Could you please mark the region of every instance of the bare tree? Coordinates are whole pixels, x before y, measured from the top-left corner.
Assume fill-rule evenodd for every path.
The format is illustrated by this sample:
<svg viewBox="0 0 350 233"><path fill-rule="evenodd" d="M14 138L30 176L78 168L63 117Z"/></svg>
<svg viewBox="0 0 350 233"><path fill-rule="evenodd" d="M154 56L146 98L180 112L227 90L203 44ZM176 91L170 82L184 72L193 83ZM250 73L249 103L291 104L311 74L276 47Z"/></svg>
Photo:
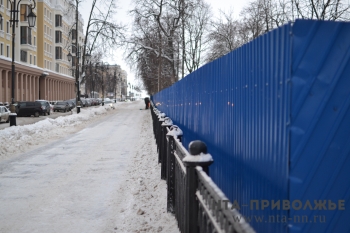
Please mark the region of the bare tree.
<svg viewBox="0 0 350 233"><path fill-rule="evenodd" d="M328 20L343 20L347 21L350 19L349 16L350 10L349 2L345 2L345 0L291 0L293 7L294 11L293 12L296 18L311 19Z"/></svg>
<svg viewBox="0 0 350 233"><path fill-rule="evenodd" d="M208 36L208 40L210 41L210 51L207 55L206 60L208 62L212 61L228 53L242 45L242 39L240 35L240 26L241 26L239 21L233 19L233 12L226 13L220 10L220 17L214 21L211 22L211 28L210 32Z"/></svg>
<svg viewBox="0 0 350 233"><path fill-rule="evenodd" d="M152 66L152 68L153 76L157 76L158 91L162 87L170 85L178 80L178 65L179 61L177 57L178 49L176 42L178 41L178 31L180 24L180 5L179 1L171 0L135 0L135 9L131 12L134 18L133 33L131 37L127 41L127 48L129 52L128 56L129 62L133 64L136 62L138 63L138 74L143 78L147 79L147 75L145 73L145 65L156 65L157 69L156 72ZM156 58L158 62L154 62Z"/></svg>
<svg viewBox="0 0 350 233"><path fill-rule="evenodd" d="M92 3L88 21L86 23L86 29L85 36L81 51L82 55L89 53L101 54L103 53L105 57L108 53L113 53L113 49L120 46L125 34L126 26L116 23L113 17L116 13L117 8L116 4L116 0L107 1L99 0L93 0ZM70 7L67 13L71 13L78 9L83 0L67 0ZM82 56L82 67L86 68L85 56ZM83 78L81 82L86 84L90 81ZM84 76L87 77L92 77L90 76Z"/></svg>
<svg viewBox="0 0 350 233"><path fill-rule="evenodd" d="M243 25L242 25L240 33L244 34L244 38L248 39L248 41L252 40L256 38L260 35L266 32L268 29L271 16L268 10L264 12L264 8L263 1L265 0L256 0L258 1L250 2L248 6L242 9L240 15L243 19L241 21Z"/></svg>
<svg viewBox="0 0 350 233"><path fill-rule="evenodd" d="M184 62L186 66L187 72L190 73L199 68L199 66L203 63L202 54L207 50L205 37L208 32L208 28L210 21L210 14L211 16L210 6L201 0L197 0L191 3L186 8L192 14L187 14L186 20L184 22L185 34L182 34L181 40L183 41L182 46L186 47L182 50Z"/></svg>

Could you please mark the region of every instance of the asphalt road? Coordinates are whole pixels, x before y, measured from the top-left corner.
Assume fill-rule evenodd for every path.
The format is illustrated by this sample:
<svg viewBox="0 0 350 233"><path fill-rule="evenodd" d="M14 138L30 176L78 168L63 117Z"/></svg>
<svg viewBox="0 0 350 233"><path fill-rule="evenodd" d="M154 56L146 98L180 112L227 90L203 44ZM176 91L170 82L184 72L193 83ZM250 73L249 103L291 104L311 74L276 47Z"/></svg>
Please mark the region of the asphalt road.
<svg viewBox="0 0 350 233"><path fill-rule="evenodd" d="M23 125L32 124L45 119L47 118L51 118L54 119L60 116L62 116L72 114L71 112L65 112L67 113L59 112L51 112L51 114L47 116L43 116L35 117L34 116L28 117L16 117L16 125L20 126ZM0 130L5 128L10 127L10 123L6 123L2 122L0 124ZM75 111L75 109L72 110Z"/></svg>

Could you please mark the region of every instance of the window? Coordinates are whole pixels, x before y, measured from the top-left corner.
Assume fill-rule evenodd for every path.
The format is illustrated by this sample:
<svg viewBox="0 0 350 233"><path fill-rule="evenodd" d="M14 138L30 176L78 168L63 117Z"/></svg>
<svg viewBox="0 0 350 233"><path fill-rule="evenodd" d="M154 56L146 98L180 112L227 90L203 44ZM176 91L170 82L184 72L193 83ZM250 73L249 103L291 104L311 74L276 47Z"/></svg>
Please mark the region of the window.
<svg viewBox="0 0 350 233"><path fill-rule="evenodd" d="M76 30L74 29L71 30L72 34L72 40L75 40L76 38Z"/></svg>
<svg viewBox="0 0 350 233"><path fill-rule="evenodd" d="M56 47L55 50L55 58L58 59L62 59L62 48L60 47Z"/></svg>
<svg viewBox="0 0 350 233"><path fill-rule="evenodd" d="M34 56L34 65L36 65L36 56Z"/></svg>
<svg viewBox="0 0 350 233"><path fill-rule="evenodd" d="M59 72L59 64L56 63L56 72Z"/></svg>
<svg viewBox="0 0 350 233"><path fill-rule="evenodd" d="M60 15L55 15L55 26L58 27L62 27L62 16Z"/></svg>
<svg viewBox="0 0 350 233"><path fill-rule="evenodd" d="M31 28L30 28L26 26L21 26L21 44L30 44L30 45L32 44L31 37Z"/></svg>
<svg viewBox="0 0 350 233"><path fill-rule="evenodd" d="M9 33L9 29L10 27L9 22L6 22L7 28L6 29L6 33Z"/></svg>
<svg viewBox="0 0 350 233"><path fill-rule="evenodd" d="M0 46L0 55L3 55L4 54L3 47L3 43L1 43Z"/></svg>
<svg viewBox="0 0 350 233"><path fill-rule="evenodd" d="M76 45L72 45L71 47L72 49L72 53L76 53L76 49L77 50L75 46Z"/></svg>
<svg viewBox="0 0 350 233"><path fill-rule="evenodd" d="M0 23L0 30L3 31L4 20L1 20Z"/></svg>
<svg viewBox="0 0 350 233"><path fill-rule="evenodd" d="M30 64L32 64L32 55L30 53Z"/></svg>
<svg viewBox="0 0 350 233"><path fill-rule="evenodd" d="M27 4L21 4L20 7L20 21L23 22L23 21L27 21L27 15L28 15L30 11L29 12L29 8Z"/></svg>
<svg viewBox="0 0 350 233"><path fill-rule="evenodd" d="M75 66L76 64L76 56L72 56L72 66Z"/></svg>
<svg viewBox="0 0 350 233"><path fill-rule="evenodd" d="M36 46L36 37L34 35L33 42L34 42L33 45Z"/></svg>
<svg viewBox="0 0 350 233"><path fill-rule="evenodd" d="M60 31L56 31L55 34L55 42L58 43L62 43L62 32Z"/></svg>
<svg viewBox="0 0 350 233"><path fill-rule="evenodd" d="M8 44L6 47L6 54L7 52L6 56L9 57L10 57L10 48Z"/></svg>
<svg viewBox="0 0 350 233"><path fill-rule="evenodd" d="M22 50L20 52L20 60L23 62L27 62L27 52Z"/></svg>

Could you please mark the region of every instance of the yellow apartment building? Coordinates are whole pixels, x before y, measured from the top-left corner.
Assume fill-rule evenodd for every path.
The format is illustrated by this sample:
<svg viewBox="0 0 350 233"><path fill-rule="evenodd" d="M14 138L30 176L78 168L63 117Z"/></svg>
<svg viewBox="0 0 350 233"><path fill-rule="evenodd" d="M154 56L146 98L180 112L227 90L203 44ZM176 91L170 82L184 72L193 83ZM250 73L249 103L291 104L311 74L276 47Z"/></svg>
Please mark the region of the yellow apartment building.
<svg viewBox="0 0 350 233"><path fill-rule="evenodd" d="M68 62L67 55L70 51L75 57L75 47L71 45L75 42L75 8L71 9L65 0L42 0L36 1L36 6L33 11L37 16L35 28L28 28L27 16L30 11L30 5L34 1L22 0L19 5L18 20L18 26L15 27L15 50L14 54L15 64L15 87L14 89L15 101L32 101L37 99L56 100L62 100L74 98L76 97L75 81L72 62ZM11 70L12 52L12 34L10 10L11 10L11 0L0 0L0 44L0 102L11 102L12 88L12 74ZM79 13L78 34L78 42L81 46L84 38L83 29L83 23L81 15Z"/></svg>

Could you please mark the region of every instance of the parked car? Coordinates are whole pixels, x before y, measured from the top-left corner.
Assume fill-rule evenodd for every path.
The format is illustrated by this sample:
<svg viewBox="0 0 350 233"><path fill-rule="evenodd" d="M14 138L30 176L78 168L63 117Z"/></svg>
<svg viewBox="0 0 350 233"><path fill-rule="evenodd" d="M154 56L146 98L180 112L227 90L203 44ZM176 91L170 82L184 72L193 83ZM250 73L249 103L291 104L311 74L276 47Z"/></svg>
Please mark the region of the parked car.
<svg viewBox="0 0 350 233"><path fill-rule="evenodd" d="M109 106L114 109L115 109L115 107L113 103L115 102L112 102L109 98L105 98L107 99L104 99L104 104L105 106Z"/></svg>
<svg viewBox="0 0 350 233"><path fill-rule="evenodd" d="M62 112L60 111L65 112L70 111L70 107L68 102L66 101L59 101L61 102L56 102L56 103L53 108L53 111L56 112Z"/></svg>
<svg viewBox="0 0 350 233"><path fill-rule="evenodd" d="M42 111L43 109L42 114L45 115L50 115L51 111L51 109L49 101L45 100L36 100L36 102L40 102L42 107Z"/></svg>
<svg viewBox="0 0 350 233"><path fill-rule="evenodd" d="M32 101L25 101L21 102L18 102L17 105L18 110L17 111L17 115L20 116L29 116L33 115L36 117L38 117L44 113L42 108L42 104L40 102Z"/></svg>
<svg viewBox="0 0 350 233"><path fill-rule="evenodd" d="M69 111L71 111L75 106L74 102L70 100L66 100L65 103L66 101L69 105Z"/></svg>
<svg viewBox="0 0 350 233"><path fill-rule="evenodd" d="M9 117L10 111L4 106L0 106L0 122L4 122L8 123L9 121Z"/></svg>
<svg viewBox="0 0 350 233"><path fill-rule="evenodd" d="M81 103L81 107L87 107L88 105L87 101L84 99L82 98L80 99Z"/></svg>
<svg viewBox="0 0 350 233"><path fill-rule="evenodd" d="M85 97L86 103L87 108L88 107L92 106L92 101L90 99L86 98Z"/></svg>
<svg viewBox="0 0 350 233"><path fill-rule="evenodd" d="M9 104L10 106L9 102L4 102L4 106L8 108L9 110Z"/></svg>
<svg viewBox="0 0 350 233"><path fill-rule="evenodd" d="M91 106L97 106L99 104L97 100L95 98L91 98L89 99L91 102Z"/></svg>

